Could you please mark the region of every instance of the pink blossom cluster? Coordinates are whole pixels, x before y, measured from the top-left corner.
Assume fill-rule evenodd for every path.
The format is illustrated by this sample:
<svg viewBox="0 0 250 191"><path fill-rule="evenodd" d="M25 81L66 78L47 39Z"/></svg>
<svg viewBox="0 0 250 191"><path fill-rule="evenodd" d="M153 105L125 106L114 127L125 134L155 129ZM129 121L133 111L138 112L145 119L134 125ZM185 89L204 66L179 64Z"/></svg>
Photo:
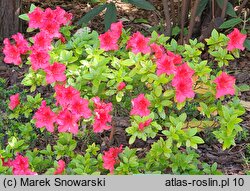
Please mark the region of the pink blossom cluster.
<svg viewBox="0 0 250 191"><path fill-rule="evenodd" d="M12 111L13 110L20 104L20 94L18 93L14 95L12 95L10 96L10 100L9 107Z"/></svg>
<svg viewBox="0 0 250 191"><path fill-rule="evenodd" d="M143 131L145 128L146 127L150 125L152 121L151 117L150 119L146 120L147 121L141 122L139 124L139 128L138 126L139 131Z"/></svg>
<svg viewBox="0 0 250 191"><path fill-rule="evenodd" d="M112 126L106 124L109 123L110 123L112 119L111 115L109 114L112 110L112 103L105 103L102 101L101 101L99 97L95 97L92 99L94 103L94 112L95 114L93 128L95 133L103 132L104 130L108 130L112 128Z"/></svg>
<svg viewBox="0 0 250 191"><path fill-rule="evenodd" d="M122 30L123 26L121 21L120 21L116 23L112 23L110 29L106 32L103 34L99 35L100 44L100 48L106 51L115 50L119 50L118 41L122 33Z"/></svg>
<svg viewBox="0 0 250 191"><path fill-rule="evenodd" d="M172 81L172 86L175 87L176 93L176 101L181 103L182 102L186 100L186 98L192 98L196 95L195 94L192 88L193 84L193 82L192 77L195 72L194 70L189 67L187 63L185 63L177 67L176 68L176 72L174 77Z"/></svg>
<svg viewBox="0 0 250 191"><path fill-rule="evenodd" d="M149 115L150 114L150 110L147 108L149 107L151 103L150 102L145 96L144 94L141 94L136 97L137 98L132 99L132 110L130 111L130 115L139 115L140 117L144 117ZM152 119L151 118L143 122L139 123L138 129L140 130L138 131L143 131L145 127L149 126L152 121Z"/></svg>
<svg viewBox="0 0 250 191"><path fill-rule="evenodd" d="M68 13L64 10L57 6L55 10L49 9L51 8L47 8L44 10L40 9L42 8L36 7L32 12L28 14L29 20L29 28L33 28L35 29L39 28L41 32L45 32L48 36L51 39L55 37L59 38L61 35L59 31L61 26L64 25L68 24L72 18L72 14L70 13Z"/></svg>
<svg viewBox="0 0 250 191"><path fill-rule="evenodd" d="M33 45L29 46L28 42L24 38L22 34L18 33L11 37L15 40L15 44L11 44L10 40L7 38L4 39L4 45L3 52L5 55L4 62L9 63L13 63L16 65L21 65L21 55L26 53L30 51L29 59L31 63L31 67L35 72L39 69L43 69L46 73L46 80L48 84L50 84L57 81L62 82L66 80L66 76L64 73L66 69L66 65L56 62L50 65L50 56L48 51L51 49L51 43L54 38L63 38L59 31L61 26L69 23L72 18L72 14L67 12L59 7L54 10L48 8L43 11L41 8L36 7L32 12L28 14L29 20L29 27L35 29L39 28L41 31L32 37Z"/></svg>
<svg viewBox="0 0 250 191"><path fill-rule="evenodd" d="M15 42L15 44L12 44L8 38L5 38L3 42L4 45L3 52L5 56L4 58L4 62L9 64L12 63L15 65L20 65L22 61L21 59L21 55L24 54L26 54L30 49L30 48L27 41L25 40L23 35L20 33L18 33L14 35L11 35Z"/></svg>
<svg viewBox="0 0 250 191"><path fill-rule="evenodd" d="M215 84L216 82L216 98L219 98L225 95L234 95L235 93L234 84L235 86L235 81L236 81L235 77L231 76L224 72L222 72L214 81Z"/></svg>
<svg viewBox="0 0 250 191"><path fill-rule="evenodd" d="M245 34L240 33L240 32L237 28L233 28L235 29L229 34L227 36L229 39L228 46L227 44L227 49L228 51L232 51L236 49L244 50L245 49L244 45L244 41L246 40L247 35Z"/></svg>
<svg viewBox="0 0 250 191"><path fill-rule="evenodd" d="M111 148L107 151L105 151L103 156L102 157L104 164L103 162L103 167L108 170L109 170L111 175L112 174L114 173L114 168L115 164L119 163L118 155L122 152L122 145L119 146L121 147L117 147Z"/></svg>
<svg viewBox="0 0 250 191"><path fill-rule="evenodd" d="M60 175L64 172L65 168L65 162L63 160L59 160L58 163L57 169L55 170L54 175L59 175L60 173Z"/></svg>
<svg viewBox="0 0 250 191"><path fill-rule="evenodd" d="M58 132L70 132L74 134L78 134L78 121L82 118L86 118L84 119L90 118L92 114L90 109L88 108L88 104L89 104L88 100L80 97L80 92L76 89L71 86L67 87L63 85L56 85L55 88L57 104L62 108L58 113L53 112L50 108L51 107L46 106L46 101L43 101L40 107L36 112L33 118L34 119L36 120L36 126L39 128L46 127L46 129L50 132L54 132L55 122L58 126Z"/></svg>
<svg viewBox="0 0 250 191"><path fill-rule="evenodd" d="M12 167L12 171L13 175L37 175L37 173L36 172L32 172L29 168L29 162L27 157L23 157L22 155L18 154L17 154L16 158L13 160L8 159L7 163L6 161L5 163L3 158L1 158L3 163L3 167L4 166Z"/></svg>

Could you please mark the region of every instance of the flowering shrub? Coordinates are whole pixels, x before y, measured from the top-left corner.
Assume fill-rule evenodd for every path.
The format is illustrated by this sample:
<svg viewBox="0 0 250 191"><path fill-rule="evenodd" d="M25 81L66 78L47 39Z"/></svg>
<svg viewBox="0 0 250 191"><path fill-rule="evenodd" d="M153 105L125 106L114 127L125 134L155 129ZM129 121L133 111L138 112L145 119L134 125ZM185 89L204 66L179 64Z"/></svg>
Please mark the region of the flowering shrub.
<svg viewBox="0 0 250 191"><path fill-rule="evenodd" d="M9 174L108 174L161 173L218 174L216 164L210 166L197 160L199 156L195 151L199 144L203 144L204 140L199 136L199 132L209 128L213 130L214 135L222 145L225 150L235 144L234 138L242 129L239 124L243 120L239 117L245 112L237 96L238 90L235 84L235 78L226 72L224 67L230 60L239 57L239 49L243 51L243 43L246 36L242 34L236 29L227 36L214 30L211 37L206 40L211 59L203 60L201 55L205 45L196 40L190 40L189 44L179 46L175 40L153 32L150 37L145 37L139 32L130 35L128 30L124 30L122 22L113 23L108 31L100 35L96 31L81 30L73 34L69 31L75 27L71 25L72 15L58 7L54 10L48 8L44 10L32 5L30 13L21 17L29 21L29 32L36 29L37 34L27 40L20 33L13 35L14 43L5 38L3 52L5 56L4 61L8 64L14 64L21 67L24 63L29 66L29 70L23 79L22 84L29 87L34 96L20 97L18 93L10 97L9 109L11 109L9 118L13 120L22 120L23 124L12 128L8 135L8 145L1 147L0 173ZM115 129L112 116L122 109L126 111L123 116L130 115L131 125L125 129L129 138L129 147L125 145L119 145L102 151L99 145L89 141L86 149L82 149L81 140L94 134L106 133ZM138 151L133 145L137 138L144 141L153 140L151 148L141 148L146 153L144 157L138 155ZM53 91L52 95L42 97L36 90L38 86L52 87ZM41 138L45 147L36 146ZM20 132L19 136L15 131Z"/></svg>

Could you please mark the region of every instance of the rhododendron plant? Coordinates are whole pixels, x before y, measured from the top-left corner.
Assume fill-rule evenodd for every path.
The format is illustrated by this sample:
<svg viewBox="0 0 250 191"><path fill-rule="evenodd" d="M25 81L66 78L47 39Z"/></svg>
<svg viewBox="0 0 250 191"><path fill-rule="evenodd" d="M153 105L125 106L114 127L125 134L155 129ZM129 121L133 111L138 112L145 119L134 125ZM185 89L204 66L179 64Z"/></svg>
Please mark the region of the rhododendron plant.
<svg viewBox="0 0 250 191"><path fill-rule="evenodd" d="M36 71L39 69L44 69L48 67L49 65L49 61L50 57L48 53L46 51L42 50L38 50L33 47L32 48L32 54L31 52L30 57L31 65L33 70Z"/></svg>
<svg viewBox="0 0 250 191"><path fill-rule="evenodd" d="M225 95L233 95L235 94L235 90L234 87L236 79L232 76L231 76L224 72L222 72L214 81L216 84L216 98L219 98Z"/></svg>
<svg viewBox="0 0 250 191"><path fill-rule="evenodd" d="M72 15L59 7L42 9L32 5L29 13L20 17L29 22L29 31L33 31L28 42L20 32L12 36L13 41L6 38L3 42L4 62L14 64L20 67L26 64L27 69L21 84L30 88L13 88L2 96L7 98L11 95L10 100L0 105L9 107L0 118L0 125L6 126L0 134L4 140L0 148L2 167L0 171L4 174L36 174L33 170L40 174L108 174L168 173L177 174L214 174L218 173L215 167L200 161L196 150L200 144L204 144L206 140L198 133L206 134L206 129L211 130L222 149L227 149L236 144L235 137L242 129L239 123L243 120L239 117L245 112L236 93L235 77L227 74L225 65L229 65L231 60L237 58L238 49L243 50L243 43L246 37L236 29L227 37L223 34L213 31L210 38L206 39L207 45L195 39L189 40L188 44L178 45L176 40L154 32L146 38L139 31L132 34L123 25L121 21L111 24L110 29L101 35L84 27L75 33L71 24ZM226 102L220 98L228 94ZM20 104L19 94L22 95L22 104ZM210 54L204 57L203 53ZM241 92L241 87L236 89ZM21 89L25 90L20 94Z"/></svg>
<svg viewBox="0 0 250 191"><path fill-rule="evenodd" d="M57 103L59 103L63 108L67 108L67 106L71 104L74 100L80 97L80 92L76 89L71 86L67 87L65 87L62 85L56 85L55 87L56 97Z"/></svg>
<svg viewBox="0 0 250 191"><path fill-rule="evenodd" d="M58 163L57 169L55 170L54 175L62 174L64 172L65 168L65 162L63 160L59 160Z"/></svg>
<svg viewBox="0 0 250 191"><path fill-rule="evenodd" d="M166 54L165 54L160 58L158 59L156 63L157 65L157 72L156 70L157 75L159 75L164 74L164 73L168 75L173 74L175 74L176 70L176 66L174 65L173 60L171 57Z"/></svg>
<svg viewBox="0 0 250 191"><path fill-rule="evenodd" d="M131 49L131 50L134 54L141 53L146 54L151 52L149 44L149 41L150 39L143 36L140 32L137 32L132 35L127 43L126 49Z"/></svg>
<svg viewBox="0 0 250 191"><path fill-rule="evenodd" d="M23 157L22 155L18 154L15 159L11 162L12 172L13 170L13 175L37 175L37 173L36 172L32 172L29 168L29 161L27 157Z"/></svg>
<svg viewBox="0 0 250 191"><path fill-rule="evenodd" d="M75 97L75 98L71 103L68 108L71 110L72 114L76 115L80 117L82 117L86 119L91 117L92 115L91 111L88 106L89 105L89 101L86 99L79 97Z"/></svg>
<svg viewBox="0 0 250 191"><path fill-rule="evenodd" d="M18 92L17 94L10 96L10 100L9 107L12 111L13 110L20 104L20 95Z"/></svg>
<svg viewBox="0 0 250 191"><path fill-rule="evenodd" d="M33 38L34 42L33 48L37 50L50 50L51 48L51 44L52 38L50 38L48 34L45 32L41 32L37 33Z"/></svg>
<svg viewBox="0 0 250 191"><path fill-rule="evenodd" d="M114 23L111 24L111 28L106 32L105 33L100 35L99 37L100 43L100 48L106 51L113 50L119 50L118 41L121 35L123 26L121 20L120 22Z"/></svg>
<svg viewBox="0 0 250 191"><path fill-rule="evenodd" d="M20 54L24 54L30 49L28 43L24 38L24 36L20 33L16 33L18 34L12 35L12 38L15 40L16 46L18 49L20 53Z"/></svg>
<svg viewBox="0 0 250 191"><path fill-rule="evenodd" d="M107 151L104 151L104 154L102 158L103 160L103 167L111 172L109 173L112 174L114 173L115 164L119 163L118 155L122 152L122 147L124 146L120 145L120 147L111 148Z"/></svg>
<svg viewBox="0 0 250 191"><path fill-rule="evenodd" d="M145 127L149 126L151 124L152 120L151 118L149 119L144 122L140 122L138 128L140 131L143 131Z"/></svg>
<svg viewBox="0 0 250 191"><path fill-rule="evenodd" d="M247 36L246 34L239 33L241 32L236 28L234 28L233 32L232 32L226 36L230 39L229 40L227 47L227 50L232 51L235 49L238 49L243 50L246 48L243 45L245 40Z"/></svg>
<svg viewBox="0 0 250 191"><path fill-rule="evenodd" d="M64 73L66 69L66 66L63 64L55 62L53 65L50 65L45 68L46 75L46 79L47 83L52 83L57 81L60 82L64 82L66 79L66 75Z"/></svg>
<svg viewBox="0 0 250 191"><path fill-rule="evenodd" d="M150 46L152 50L152 52L153 52L155 57L157 58L155 59L160 59L165 53L165 51L163 47L159 45L155 44L157 43L154 43L150 44Z"/></svg>
<svg viewBox="0 0 250 191"><path fill-rule="evenodd" d="M3 52L5 56L4 58L4 62L6 63L10 63L8 64L12 63L16 65L20 65L22 61L21 58L21 54L17 46L11 44L9 39L4 39L3 44L4 42L4 44Z"/></svg>
<svg viewBox="0 0 250 191"><path fill-rule="evenodd" d="M45 127L50 132L54 132L54 123L56 122L57 116L50 108L51 107L46 106L46 101L42 101L42 103L40 107L36 112L33 117L36 121L36 127L40 128Z"/></svg>
<svg viewBox="0 0 250 191"><path fill-rule="evenodd" d="M58 132L70 132L74 134L77 134L78 132L78 124L79 116L77 116L73 114L67 109L63 109L65 110L60 111L57 117L56 121L59 126L58 127Z"/></svg>
<svg viewBox="0 0 250 191"><path fill-rule="evenodd" d="M122 90L126 87L126 83L124 82L120 82L118 85L117 89L120 91Z"/></svg>
<svg viewBox="0 0 250 191"><path fill-rule="evenodd" d="M94 110L95 114L94 122L93 127L94 132L99 133L99 132L103 132L104 130L108 130L112 128L112 126L106 124L111 122L112 118L110 114L110 113L112 110L112 103L105 103L101 101L99 97L95 97L91 100L93 100L95 108Z"/></svg>
<svg viewBox="0 0 250 191"><path fill-rule="evenodd" d="M113 50L117 50L119 49L118 44L117 45L118 40L116 36L113 36L112 32L110 31L105 32L107 33L102 34L99 36L100 42L100 48L101 48L106 51Z"/></svg>
<svg viewBox="0 0 250 191"><path fill-rule="evenodd" d="M138 115L142 117L144 116L148 116L150 114L150 110L148 108L150 105L150 101L146 98L144 94L139 94L141 95L137 95L139 96L131 100L132 104L132 110L130 111L130 115Z"/></svg>
<svg viewBox="0 0 250 191"><path fill-rule="evenodd" d="M43 12L41 8L37 7L32 11L32 12L28 14L29 20L29 28L40 28L43 21Z"/></svg>

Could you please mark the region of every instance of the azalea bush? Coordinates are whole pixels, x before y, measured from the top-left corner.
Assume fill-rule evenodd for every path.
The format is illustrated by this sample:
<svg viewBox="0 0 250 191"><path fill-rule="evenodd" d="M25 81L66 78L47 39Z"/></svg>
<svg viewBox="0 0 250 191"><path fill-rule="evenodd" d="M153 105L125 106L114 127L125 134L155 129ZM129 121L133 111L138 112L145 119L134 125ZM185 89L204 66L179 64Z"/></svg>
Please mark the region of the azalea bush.
<svg viewBox="0 0 250 191"><path fill-rule="evenodd" d="M210 38L206 40L206 45L194 39L185 45L179 45L173 38L170 42L168 37L153 32L149 38L138 32L130 34L129 29L124 29L122 22L113 23L108 31L100 35L95 31L90 31L86 28L73 32L74 27L71 23L72 15L58 7L54 10L48 8L44 10L38 7L31 6L30 12L20 17L29 22L28 32L32 31L35 35L26 40L21 33L12 36L13 41L9 39L4 39L4 62L22 67L26 65L29 69L21 83L30 90L21 97L19 92L10 96L8 103L9 107L6 111L10 120L15 121L18 125L11 125L6 131L7 141L1 145L0 173L5 174L125 174L152 173L193 174L220 174L215 163L211 165L201 162L198 155L195 151L199 145L205 143L199 133L207 129L211 130L224 149L228 149L235 144L234 138L242 129L239 123L243 120L239 117L245 112L237 96L240 89L236 87L234 77L226 72L225 66L232 60L239 57L239 51L244 49L243 44L246 37L236 28L227 36L214 30ZM110 144L115 130L114 119L117 115L124 117L130 116L130 124L125 130L128 137L128 144L109 146L103 150L97 140L100 135L110 134ZM149 144L147 148L137 148L135 142L139 139ZM202 52L207 50L209 54L209 60L202 59ZM47 88L47 93L43 94L38 90L42 87Z"/></svg>

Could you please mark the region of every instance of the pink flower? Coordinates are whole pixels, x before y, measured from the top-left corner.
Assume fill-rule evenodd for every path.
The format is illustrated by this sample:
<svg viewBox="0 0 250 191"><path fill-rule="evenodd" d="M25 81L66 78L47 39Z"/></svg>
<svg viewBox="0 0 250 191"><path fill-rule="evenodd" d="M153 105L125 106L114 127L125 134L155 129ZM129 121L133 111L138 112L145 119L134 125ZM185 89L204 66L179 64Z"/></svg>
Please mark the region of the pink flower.
<svg viewBox="0 0 250 191"><path fill-rule="evenodd" d="M112 175L114 173L114 169L115 163L116 165L119 161L118 156L122 151L122 145L119 147L111 148L107 151L104 151L104 155L102 157L104 164L103 162L103 167L108 170L109 170Z"/></svg>
<svg viewBox="0 0 250 191"><path fill-rule="evenodd" d="M134 54L136 54L142 52L140 53L146 54L151 52L150 48L148 44L150 39L143 36L140 32L137 32L133 34L130 38L127 43L126 49L131 49Z"/></svg>
<svg viewBox="0 0 250 191"><path fill-rule="evenodd" d="M126 83L124 82L120 82L118 85L117 90L118 88L118 92L119 91L123 90L126 86Z"/></svg>
<svg viewBox="0 0 250 191"><path fill-rule="evenodd" d="M155 58L160 59L165 53L165 51L163 47L155 43L151 43L153 44L150 44L150 46L152 50L153 53L154 51L154 54Z"/></svg>
<svg viewBox="0 0 250 191"><path fill-rule="evenodd" d="M115 37L111 31L108 31L103 34L99 35L100 44L100 48L106 51L113 50L117 50L119 49L118 44L117 45L118 39L116 35Z"/></svg>
<svg viewBox="0 0 250 191"><path fill-rule="evenodd" d="M95 133L102 132L105 130L108 130L112 128L112 127L107 125L107 123L111 122L112 118L110 114L109 114L112 110L112 103L107 103L107 104L101 101L99 97L95 97L92 99L94 102L95 110L94 108L95 115L93 127L93 130Z"/></svg>
<svg viewBox="0 0 250 191"><path fill-rule="evenodd" d="M172 59L172 61L175 65L180 64L182 63L182 59L180 55L174 54L173 52L169 51L167 51L167 55Z"/></svg>
<svg viewBox="0 0 250 191"><path fill-rule="evenodd" d="M46 8L43 14L43 20L42 24L44 24L46 22L52 22L50 23L55 22L57 22L56 17L61 15L55 13L59 13L60 12L53 10L50 8Z"/></svg>
<svg viewBox="0 0 250 191"><path fill-rule="evenodd" d="M177 82L175 81L181 80L185 81L185 78L191 78L195 72L194 70L189 67L187 63L185 63L181 65L176 68L176 73L173 79L172 83L176 84Z"/></svg>
<svg viewBox="0 0 250 191"><path fill-rule="evenodd" d="M37 175L37 173L33 172L29 169L29 162L27 157L24 157L18 154L15 159L11 162L11 166L14 168L12 169L13 175Z"/></svg>
<svg viewBox="0 0 250 191"><path fill-rule="evenodd" d="M245 40L247 36L245 33L245 35L241 33L240 32L237 28L234 28L233 32L232 32L226 36L230 39L229 40L227 48L228 51L234 51L232 50L237 49L243 50L246 48L243 45Z"/></svg>
<svg viewBox="0 0 250 191"><path fill-rule="evenodd" d="M169 56L165 54L161 57L161 58L157 60L156 65L157 63L157 70L156 72L159 77L162 74L166 73L167 75L174 74L175 74L176 70L176 67L173 62L173 59Z"/></svg>
<svg viewBox="0 0 250 191"><path fill-rule="evenodd" d="M24 54L30 49L28 43L24 38L24 36L20 33L16 33L18 34L12 35L12 37L15 41L16 42L16 46L18 49L20 53L20 54Z"/></svg>
<svg viewBox="0 0 250 191"><path fill-rule="evenodd" d="M235 90L234 87L236 79L232 76L231 76L224 72L222 72L214 81L216 84L216 98L220 98L221 96L228 95L228 94L233 95L235 94Z"/></svg>
<svg viewBox="0 0 250 191"><path fill-rule="evenodd" d="M5 56L4 58L4 62L7 63L13 63L15 65L20 65L22 61L21 59L21 55L19 50L17 46L11 44L9 39L7 38L5 38L3 42L4 44L3 52Z"/></svg>
<svg viewBox="0 0 250 191"><path fill-rule="evenodd" d="M10 100L9 107L12 111L13 110L20 104L20 100L19 96L20 96L18 92L17 94L10 96Z"/></svg>
<svg viewBox="0 0 250 191"><path fill-rule="evenodd" d="M51 107L46 106L46 101L42 101L42 103L40 107L36 112L34 115L33 119L37 120L36 121L36 127L40 128L45 127L49 132L53 132L54 130L54 122L56 122L57 116L50 108Z"/></svg>
<svg viewBox="0 0 250 191"><path fill-rule="evenodd" d="M36 7L33 12L32 12L28 14L29 20L29 28L40 28L42 23L43 19L44 12L38 7Z"/></svg>
<svg viewBox="0 0 250 191"><path fill-rule="evenodd" d="M84 117L85 119L90 118L92 114L91 111L88 106L89 103L87 99L84 99L80 97L75 97L74 99L69 106L70 111L71 109L72 114L76 115L80 117Z"/></svg>
<svg viewBox="0 0 250 191"><path fill-rule="evenodd" d="M143 131L145 127L149 126L151 124L152 120L151 118L149 119L144 122L140 122L138 127L139 131Z"/></svg>
<svg viewBox="0 0 250 191"><path fill-rule="evenodd" d="M33 70L36 71L39 69L44 69L49 66L49 62L50 58L49 53L48 55L47 51L41 50L36 50L33 46L32 48L32 54L31 52L30 57L31 65Z"/></svg>
<svg viewBox="0 0 250 191"><path fill-rule="evenodd" d="M58 166L54 173L54 175L62 174L65 169L65 162L63 160L59 160L58 162Z"/></svg>
<svg viewBox="0 0 250 191"><path fill-rule="evenodd" d="M110 29L112 33L112 35L113 35L118 39L119 39L122 33L122 30L123 26L122 21L118 21L120 22L112 23Z"/></svg>
<svg viewBox="0 0 250 191"><path fill-rule="evenodd" d="M59 31L60 29L60 24L54 21L55 22L51 21L45 21L47 22L43 22L40 28L41 32L46 32L50 38L54 38L55 37L60 38L61 35Z"/></svg>
<svg viewBox="0 0 250 191"><path fill-rule="evenodd" d="M145 98L144 94L140 94L137 98L132 99L132 107L133 107L130 113L130 115L138 115L142 117L144 116L148 116L150 114L150 110L147 108L151 105L150 104L149 100Z"/></svg>
<svg viewBox="0 0 250 191"><path fill-rule="evenodd" d="M34 49L49 50L51 49L51 44L52 38L49 37L49 35L47 35L47 33L43 31L44 32L40 32L38 33L33 37L32 37L34 41L33 49L34 47Z"/></svg>
<svg viewBox="0 0 250 191"><path fill-rule="evenodd" d="M68 109L64 109L59 113L56 121L59 126L58 127L58 131L61 132L68 132L66 131L73 133L73 134L77 134L78 132L78 123L79 117L71 113Z"/></svg>
<svg viewBox="0 0 250 191"><path fill-rule="evenodd" d="M193 92L192 85L193 83L191 78L182 78L178 79L174 80L176 81L172 81L172 86L175 87L176 91L176 98L177 102L181 103L181 102L185 101L186 98L193 98L195 95L194 90Z"/></svg>
<svg viewBox="0 0 250 191"><path fill-rule="evenodd" d="M1 155L0 154L0 158L2 161L2 166L11 167L12 165L12 160L10 159L8 159L6 163L4 160L4 157L3 159Z"/></svg>
<svg viewBox="0 0 250 191"><path fill-rule="evenodd" d="M73 103L74 99L79 98L80 96L80 92L76 89L71 86L70 86L66 88L64 86L60 85L56 85L55 87L56 97L57 103L58 103L64 108L65 108L69 105Z"/></svg>
<svg viewBox="0 0 250 191"><path fill-rule="evenodd" d="M49 65L49 66L45 68L46 76L46 80L48 84L50 84L54 82L58 81L62 82L66 80L66 75L64 73L66 69L66 66L63 64L55 62L53 65Z"/></svg>

